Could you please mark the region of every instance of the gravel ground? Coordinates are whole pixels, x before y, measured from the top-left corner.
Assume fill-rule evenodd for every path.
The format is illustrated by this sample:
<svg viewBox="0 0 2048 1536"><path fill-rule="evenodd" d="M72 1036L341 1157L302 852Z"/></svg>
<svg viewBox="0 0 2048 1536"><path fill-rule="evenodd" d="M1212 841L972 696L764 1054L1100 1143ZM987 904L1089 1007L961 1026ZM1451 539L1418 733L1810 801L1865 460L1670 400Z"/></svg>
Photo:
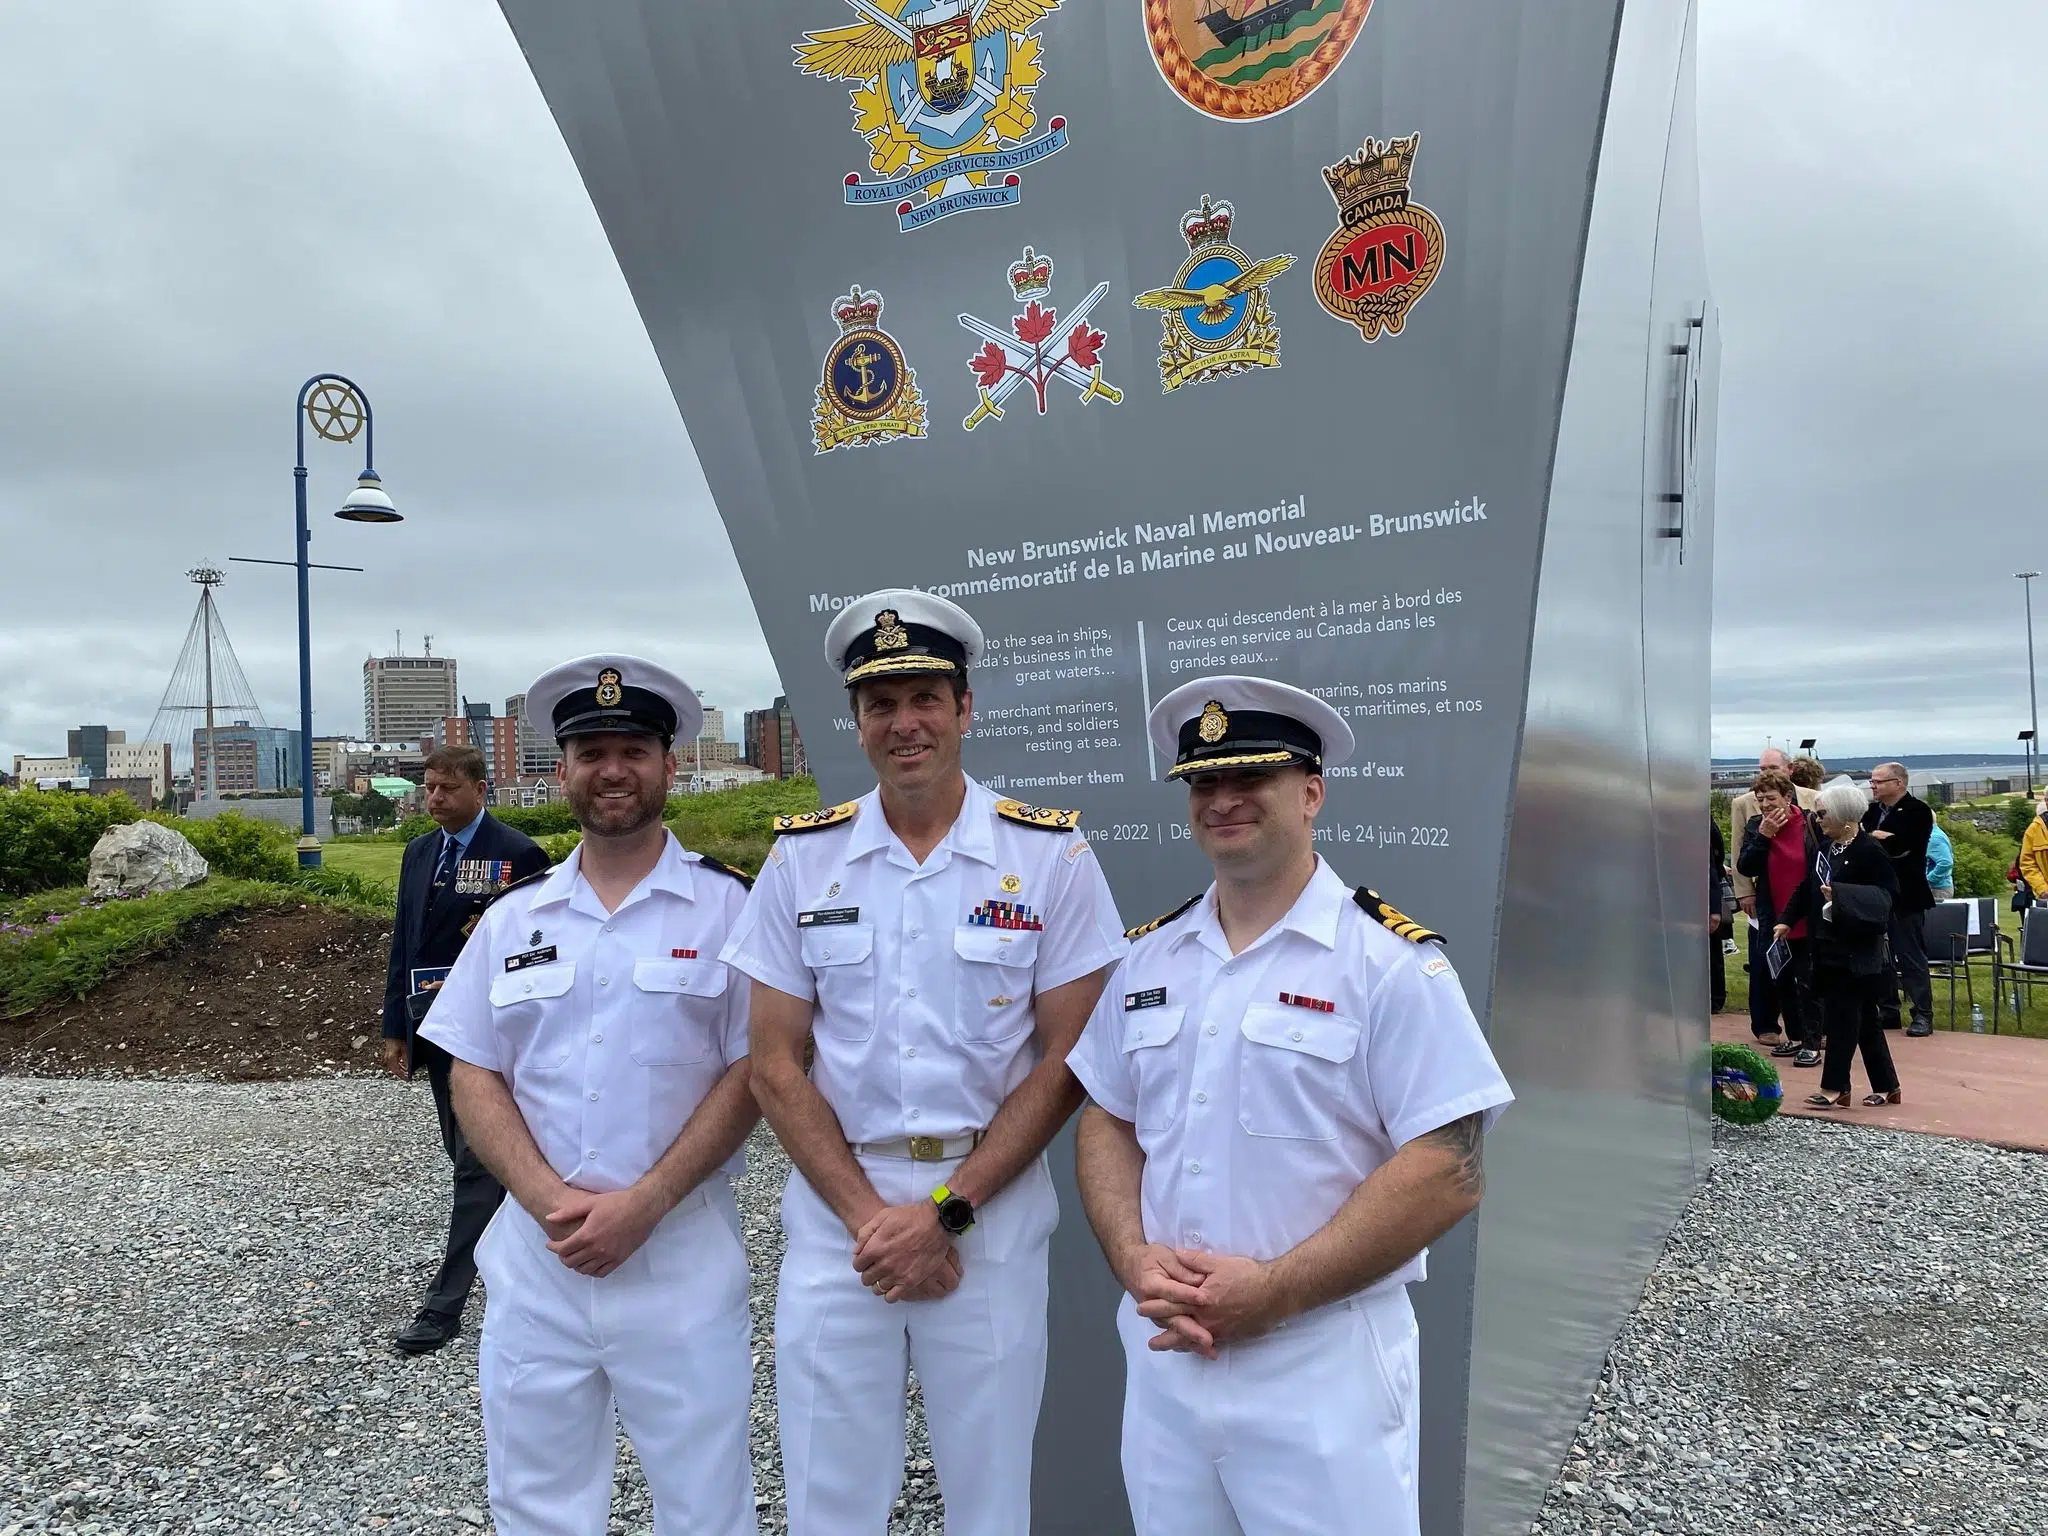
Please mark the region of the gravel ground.
<svg viewBox="0 0 2048 1536"><path fill-rule="evenodd" d="M259 1531L474 1532L487 1527L473 1329L438 1355L402 1362L385 1349L437 1264L446 1178L425 1088L372 1079L249 1085L0 1079L0 1536L56 1530L87 1536ZM1731 1536L1778 1530L1852 1536L1903 1530L2032 1536L2048 1529L2048 1160L1959 1142L1781 1119L1760 1132L1722 1132L1716 1171L1681 1223L1613 1357L1536 1531L1539 1536ZM783 1527L767 1328L780 1243L774 1207L785 1167L772 1142L758 1137L740 1199L757 1263L755 1453L764 1532ZM892 1531L934 1536L941 1530L928 1454L914 1411L906 1497ZM646 1488L626 1451L617 1478L614 1532L650 1530Z"/></svg>
<svg viewBox="0 0 2048 1536"><path fill-rule="evenodd" d="M1718 1164L1668 1244L1640 1305L1618 1340L1559 1482L1550 1490L1535 1536L1737 1536L1766 1530L1848 1536L1912 1530L1955 1536L2038 1536L2048 1529L2048 1158L1965 1142L1781 1117L1754 1133L1717 1126Z"/></svg>

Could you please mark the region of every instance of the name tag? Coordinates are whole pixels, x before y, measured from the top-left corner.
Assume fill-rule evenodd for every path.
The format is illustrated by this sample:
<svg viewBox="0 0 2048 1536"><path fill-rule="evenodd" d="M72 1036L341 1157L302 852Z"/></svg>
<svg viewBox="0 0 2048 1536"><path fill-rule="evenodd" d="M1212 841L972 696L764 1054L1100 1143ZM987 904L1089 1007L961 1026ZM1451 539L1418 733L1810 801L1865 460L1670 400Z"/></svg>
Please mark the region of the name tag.
<svg viewBox="0 0 2048 1536"><path fill-rule="evenodd" d="M860 909L856 906L831 909L819 909L799 912L797 921L800 929L813 927L852 924L858 922Z"/></svg>
<svg viewBox="0 0 2048 1536"><path fill-rule="evenodd" d="M507 957L504 967L508 973L533 966L554 962L558 957L557 946L549 945L519 954Z"/></svg>
<svg viewBox="0 0 2048 1536"><path fill-rule="evenodd" d="M1124 994L1124 1009L1130 1011L1165 1005L1167 998L1167 989L1163 986L1130 993Z"/></svg>

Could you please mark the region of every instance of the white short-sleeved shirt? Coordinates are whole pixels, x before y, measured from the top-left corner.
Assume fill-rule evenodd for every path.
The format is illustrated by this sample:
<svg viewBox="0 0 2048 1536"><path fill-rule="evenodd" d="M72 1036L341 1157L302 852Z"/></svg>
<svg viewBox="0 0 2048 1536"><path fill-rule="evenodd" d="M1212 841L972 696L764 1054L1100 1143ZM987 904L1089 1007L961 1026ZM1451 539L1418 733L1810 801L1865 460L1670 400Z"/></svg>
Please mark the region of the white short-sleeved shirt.
<svg viewBox="0 0 2048 1536"><path fill-rule="evenodd" d="M434 1002L419 1032L453 1056L502 1075L543 1157L564 1180L585 1191L604 1192L628 1188L666 1152L703 1099L746 1050L747 989L718 957L747 896L744 880L701 863L670 834L658 863L615 911L608 913L580 872L580 848L541 879L513 890L488 908ZM727 1169L736 1174L744 1161L737 1154Z"/></svg>
<svg viewBox="0 0 2048 1536"><path fill-rule="evenodd" d="M1401 938L1364 912L1325 861L1284 919L1234 958L1219 924L1214 886L1187 913L1140 938L1112 977L1069 1064L1101 1109L1134 1125L1146 1158L1140 1193L1147 1241L1267 1261L1288 1252L1326 1224L1363 1180L1407 1142L1477 1111L1490 1123L1513 1098L1440 946ZM1423 1254L1380 1282L1380 1287L1423 1278Z"/></svg>
<svg viewBox="0 0 2048 1536"><path fill-rule="evenodd" d="M780 991L815 1002L813 1080L852 1143L889 1141L909 1135L955 1136L986 1128L1005 1099L1041 1059L1034 1027L1034 997L1111 965L1128 948L1105 878L1079 829L1023 824L999 814L997 797L970 778L961 812L944 839L920 866L889 827L875 791L825 826L779 837L723 955L733 967Z"/></svg>

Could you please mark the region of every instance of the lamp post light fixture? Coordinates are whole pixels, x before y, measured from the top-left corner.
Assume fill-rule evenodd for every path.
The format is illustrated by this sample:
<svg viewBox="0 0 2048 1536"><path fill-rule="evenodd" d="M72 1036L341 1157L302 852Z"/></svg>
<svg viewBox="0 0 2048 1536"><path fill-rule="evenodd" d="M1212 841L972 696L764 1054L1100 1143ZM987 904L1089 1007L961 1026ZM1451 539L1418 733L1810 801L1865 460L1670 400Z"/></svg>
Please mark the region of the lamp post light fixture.
<svg viewBox="0 0 2048 1536"><path fill-rule="evenodd" d="M2014 578L2022 581L2025 598L2030 708L2030 729L2027 740L2031 743L2039 738L2038 707L2035 684L2035 670L2033 636L2031 617L2031 583L2041 572L2030 570L2016 573ZM2028 755L2028 794L2032 797L2037 791L2033 767L2033 749L2030 744Z"/></svg>
<svg viewBox="0 0 2048 1536"><path fill-rule="evenodd" d="M309 572L311 568L362 571L361 567L318 564L307 559L310 536L307 499L306 428L309 423L319 439L347 443L362 435L365 446L363 466L355 487L334 514L340 520L364 523L393 523L402 521L374 468L374 423L366 393L339 374L323 373L308 379L299 391L295 411L297 457L294 468L296 559L287 561L232 557L241 562L294 566L297 573L302 834L297 845L300 867L320 867L320 846L315 835L310 663Z"/></svg>
<svg viewBox="0 0 2048 1536"><path fill-rule="evenodd" d="M2033 769L2035 732L2030 729L2019 731L2017 738L2022 745L2025 754L2028 785L2027 793L2031 797L2034 793Z"/></svg>

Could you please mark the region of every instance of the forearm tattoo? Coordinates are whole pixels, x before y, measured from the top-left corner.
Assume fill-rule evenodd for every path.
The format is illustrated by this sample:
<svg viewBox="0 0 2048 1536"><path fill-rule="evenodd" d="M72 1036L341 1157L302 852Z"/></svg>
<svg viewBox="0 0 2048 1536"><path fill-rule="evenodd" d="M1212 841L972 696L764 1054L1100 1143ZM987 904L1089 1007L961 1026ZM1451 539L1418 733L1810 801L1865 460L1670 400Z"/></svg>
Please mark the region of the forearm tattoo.
<svg viewBox="0 0 2048 1536"><path fill-rule="evenodd" d="M1461 1118L1430 1133L1423 1138L1450 1151L1457 1159L1456 1177L1461 1191L1476 1196L1482 1195L1484 1190L1483 1149L1483 1115L1476 1113Z"/></svg>

